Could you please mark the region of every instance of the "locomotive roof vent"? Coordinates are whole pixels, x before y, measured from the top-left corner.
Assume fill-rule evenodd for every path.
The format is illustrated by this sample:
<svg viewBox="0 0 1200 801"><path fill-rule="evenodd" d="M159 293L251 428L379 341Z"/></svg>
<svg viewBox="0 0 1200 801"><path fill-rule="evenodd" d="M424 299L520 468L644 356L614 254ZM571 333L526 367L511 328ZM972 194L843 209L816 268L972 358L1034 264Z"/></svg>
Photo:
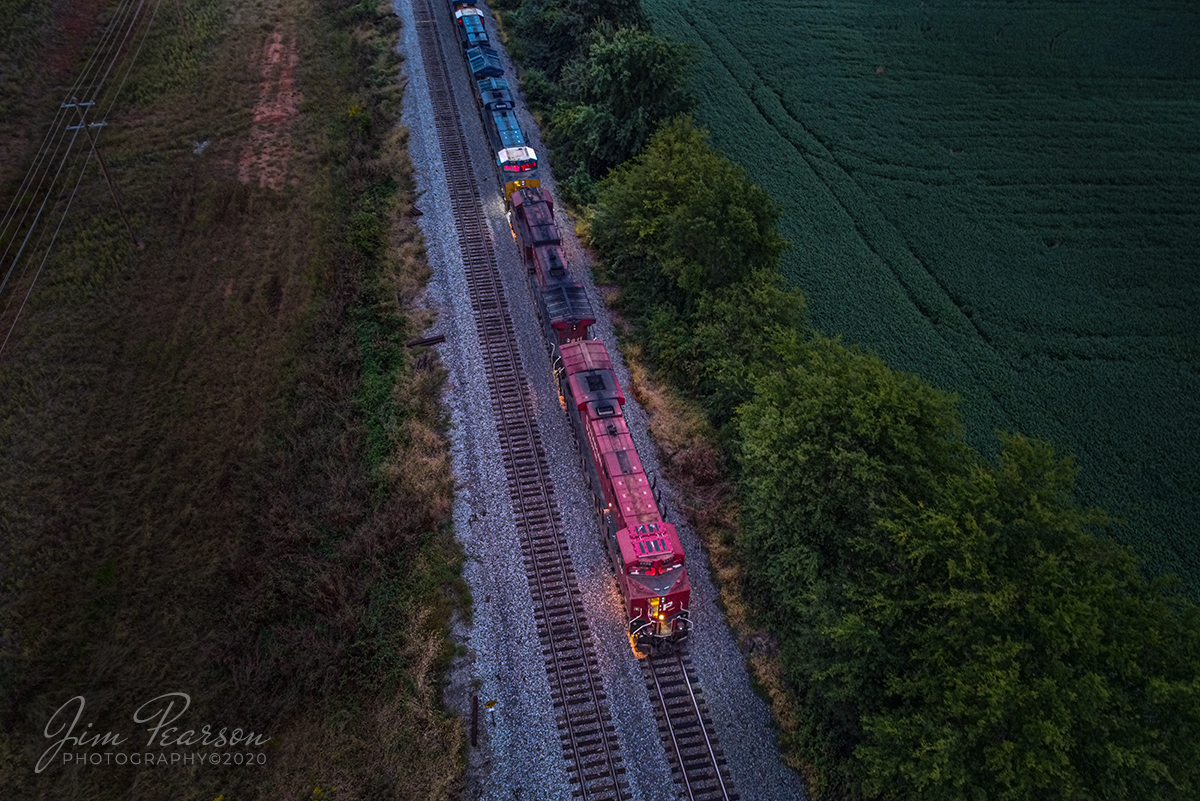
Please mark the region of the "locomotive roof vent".
<svg viewBox="0 0 1200 801"><path fill-rule="evenodd" d="M609 435L617 435L617 426L611 422L606 425L606 430Z"/></svg>
<svg viewBox="0 0 1200 801"><path fill-rule="evenodd" d="M612 405L596 406L597 415L602 417L611 416L614 414L615 410ZM614 429L608 433L616 434L615 427L611 423L609 428Z"/></svg>
<svg viewBox="0 0 1200 801"><path fill-rule="evenodd" d="M600 391L604 389L604 385L603 376L596 374L588 374L586 377L587 385L589 391Z"/></svg>

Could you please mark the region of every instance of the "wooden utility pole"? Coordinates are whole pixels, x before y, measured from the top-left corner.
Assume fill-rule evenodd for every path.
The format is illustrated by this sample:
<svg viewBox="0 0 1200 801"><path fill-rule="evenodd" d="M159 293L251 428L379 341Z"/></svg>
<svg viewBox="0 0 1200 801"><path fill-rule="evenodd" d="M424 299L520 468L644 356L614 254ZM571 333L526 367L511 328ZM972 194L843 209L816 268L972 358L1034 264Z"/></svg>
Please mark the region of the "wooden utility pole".
<svg viewBox="0 0 1200 801"><path fill-rule="evenodd" d="M144 250L144 245L135 235L127 217L121 201L111 180L105 164L96 146L96 142L90 130L93 125L102 126L107 123L87 123L84 116L83 107L94 105L90 102L80 104L73 96L71 104L64 104L64 107L75 107L80 119L80 125L87 137L91 148L96 157L117 209L132 242L137 250Z"/></svg>

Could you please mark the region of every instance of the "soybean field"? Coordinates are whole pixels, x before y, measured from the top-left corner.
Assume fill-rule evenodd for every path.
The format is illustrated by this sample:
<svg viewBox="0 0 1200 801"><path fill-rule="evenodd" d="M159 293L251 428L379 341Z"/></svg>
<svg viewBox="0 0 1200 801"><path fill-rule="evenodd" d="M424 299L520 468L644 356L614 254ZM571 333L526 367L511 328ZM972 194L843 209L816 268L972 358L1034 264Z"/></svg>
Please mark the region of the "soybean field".
<svg viewBox="0 0 1200 801"><path fill-rule="evenodd" d="M1079 461L1081 498L1124 520L1111 533L1137 551L1150 573L1177 572L1191 598L1200 598L1200 89L1200 10L1194 2L873 0L643 0L658 34L697 45L698 121L711 130L714 143L786 207L780 230L793 244L783 263L788 277L805 292L815 327L878 352L888 363L959 395L970 441L983 452L996 451L996 429L1042 437Z"/></svg>

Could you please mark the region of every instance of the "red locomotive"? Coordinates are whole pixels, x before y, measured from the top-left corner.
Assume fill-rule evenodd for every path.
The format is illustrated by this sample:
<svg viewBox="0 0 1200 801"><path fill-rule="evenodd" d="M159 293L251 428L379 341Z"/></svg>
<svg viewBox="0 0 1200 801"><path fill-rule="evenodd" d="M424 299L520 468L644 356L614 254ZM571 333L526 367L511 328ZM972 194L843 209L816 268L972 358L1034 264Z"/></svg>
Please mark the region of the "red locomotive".
<svg viewBox="0 0 1200 801"><path fill-rule="evenodd" d="M646 475L623 416L624 397L602 341L580 340L561 344L555 368L561 394L567 404L579 443L585 443L591 458L585 467L605 532L605 543L618 577L630 639L635 648L654 647L686 639L691 627L689 615L690 585L684 562L684 552L674 525L663 521L653 488Z"/></svg>
<svg viewBox="0 0 1200 801"><path fill-rule="evenodd" d="M511 196L510 224L529 276L531 286L547 338L557 344L587 338L590 325L595 322L595 316L585 290L570 274L561 246L561 240L554 218L553 196L541 187L517 189Z"/></svg>
<svg viewBox="0 0 1200 801"><path fill-rule="evenodd" d="M607 549L617 574L631 641L636 649L680 642L692 628L688 612L690 589L682 547L674 526L665 522L623 417L624 398L603 343L588 338L595 316L585 290L570 272L554 217L552 194L540 187L537 158L520 129L515 96L504 78L503 62L489 44L474 0L450 0L466 59L477 89L477 99L508 207L510 226L519 248L548 345L556 353L555 372L564 403L568 408L602 526Z"/></svg>

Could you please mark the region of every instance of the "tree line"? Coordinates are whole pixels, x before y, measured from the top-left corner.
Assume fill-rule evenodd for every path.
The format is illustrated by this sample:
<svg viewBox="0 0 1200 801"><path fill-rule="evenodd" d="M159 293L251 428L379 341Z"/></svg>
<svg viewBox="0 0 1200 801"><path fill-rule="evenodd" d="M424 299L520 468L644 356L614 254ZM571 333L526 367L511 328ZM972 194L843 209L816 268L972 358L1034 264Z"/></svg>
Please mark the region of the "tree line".
<svg viewBox="0 0 1200 801"><path fill-rule="evenodd" d="M1200 609L1178 596L1169 579L1146 581L1131 553L1104 534L1108 516L1075 501L1076 467L1045 442L1002 432L998 458L986 459L966 445L956 397L889 367L877 357L810 328L803 296L778 273L786 242L778 233L779 206L714 148L686 115L618 117L632 75L652 75L662 53L674 53L686 79L687 51L617 43L618 36L650 36L638 10L615 5L628 27L595 26L572 39L549 21L581 10L577 3L556 11L530 0L510 6L518 38L537 30L556 32L538 48L523 38L537 91L554 100L549 136L573 158L569 180L576 201L586 201L587 236L609 278L622 285L621 307L656 371L704 406L738 484L744 516L736 545L748 578L742 590L774 638L800 713L796 729L782 733L783 747L807 766L813 796L834 799L1191 799L1200 791ZM602 131L598 109L613 115L612 130L628 131L632 157L611 163L620 151L585 135L563 146L567 133ZM655 96L686 99L685 89ZM646 124L654 130L636 148Z"/></svg>

